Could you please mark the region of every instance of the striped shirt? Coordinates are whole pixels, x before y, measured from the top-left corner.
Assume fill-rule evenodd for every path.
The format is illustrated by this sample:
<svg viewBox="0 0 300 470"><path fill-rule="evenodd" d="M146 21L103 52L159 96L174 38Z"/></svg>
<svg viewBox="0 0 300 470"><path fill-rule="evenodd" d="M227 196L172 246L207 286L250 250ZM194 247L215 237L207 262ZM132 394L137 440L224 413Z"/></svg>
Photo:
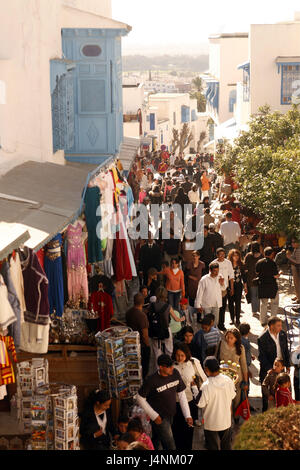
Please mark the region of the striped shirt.
<svg viewBox="0 0 300 470"><path fill-rule="evenodd" d="M209 332L205 333L204 332L204 337L206 344L207 342L207 347L212 347L217 345L220 339L220 334L219 330L215 327L212 327Z"/></svg>

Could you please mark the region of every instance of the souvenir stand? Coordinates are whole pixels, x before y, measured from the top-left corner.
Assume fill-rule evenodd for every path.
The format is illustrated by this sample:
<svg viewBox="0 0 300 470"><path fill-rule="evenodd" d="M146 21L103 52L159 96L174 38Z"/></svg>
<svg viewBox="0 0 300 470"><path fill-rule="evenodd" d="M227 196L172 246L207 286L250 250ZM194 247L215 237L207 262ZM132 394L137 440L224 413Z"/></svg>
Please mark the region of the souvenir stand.
<svg viewBox="0 0 300 470"><path fill-rule="evenodd" d="M9 333L14 341L19 363L42 355L48 362L50 382L68 382L77 386L79 410L91 390L98 388L98 377L95 334L110 327L113 317L118 310L118 296L123 294L126 289L125 283L137 275L131 247L127 234L126 224L133 201L132 191L126 180L121 174L115 161L110 160L107 164L99 167L88 175L82 194L81 206L73 220L68 220L66 225L56 234L52 234L33 249L25 245L11 246L1 266L8 273L2 291L13 312L9 312L11 324ZM9 397L15 393L15 386L9 390ZM3 313L0 307L0 326Z"/></svg>
<svg viewBox="0 0 300 470"><path fill-rule="evenodd" d="M43 358L35 358L30 361L25 361L18 364L17 369L17 395L18 417L24 433L31 433L29 449L33 450L80 450L79 441L79 425L77 405L77 394L76 387L68 384L50 384L48 376L48 361Z"/></svg>
<svg viewBox="0 0 300 470"><path fill-rule="evenodd" d="M103 332L98 332L96 336L97 344L97 357L99 377L99 386L100 390L107 390L110 394L113 404L112 408L114 421L116 422L118 417L119 411L122 406L122 400L127 400L131 399L135 396L142 384L142 376L141 357L139 333L132 331L129 327L111 327Z"/></svg>

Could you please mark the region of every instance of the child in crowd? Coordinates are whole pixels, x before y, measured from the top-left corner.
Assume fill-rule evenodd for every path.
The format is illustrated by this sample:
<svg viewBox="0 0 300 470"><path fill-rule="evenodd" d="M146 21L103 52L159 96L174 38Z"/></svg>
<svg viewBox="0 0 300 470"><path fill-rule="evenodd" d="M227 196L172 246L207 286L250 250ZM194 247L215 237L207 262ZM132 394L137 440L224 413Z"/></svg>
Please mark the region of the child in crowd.
<svg viewBox="0 0 300 470"><path fill-rule="evenodd" d="M130 433L126 432L120 436L116 442L117 448L117 450L127 450L129 445L130 444L135 441L134 440L133 436Z"/></svg>
<svg viewBox="0 0 300 470"><path fill-rule="evenodd" d="M292 398L291 389L291 385L290 376L286 373L280 373L277 377L275 385L275 395L276 407L284 406L288 406L290 404L295 404L295 402Z"/></svg>
<svg viewBox="0 0 300 470"><path fill-rule="evenodd" d="M150 268L148 271L148 278L147 287L149 290L149 294L150 296L154 296L159 286L160 288L160 283L158 279L158 274L156 269L154 268Z"/></svg>
<svg viewBox="0 0 300 470"><path fill-rule="evenodd" d="M114 437L114 440L117 441L121 435L125 434L127 432L127 428L129 421L129 417L125 415L120 415L118 421L117 426Z"/></svg>
<svg viewBox="0 0 300 470"><path fill-rule="evenodd" d="M206 357L209 356L214 356L218 345L220 340L221 340L221 336L220 332L218 328L214 327L215 316L212 314L208 314L204 316L204 317L201 321L201 327L203 331L203 334L206 345L206 349L205 353Z"/></svg>
<svg viewBox="0 0 300 470"><path fill-rule="evenodd" d="M250 383L249 378L252 378L252 373L250 370L251 363L255 358L256 357L251 354L251 347L249 339L250 327L251 326L247 323L241 323L239 327L239 330L241 334L241 339L242 345L244 346L246 357L246 359L248 370L248 387Z"/></svg>
<svg viewBox="0 0 300 470"><path fill-rule="evenodd" d="M144 299L144 304L143 308L147 309L149 306L149 296L150 298L147 286L142 286L140 290L140 293L143 295Z"/></svg>
<svg viewBox="0 0 300 470"><path fill-rule="evenodd" d="M138 418L134 418L129 421L129 422L127 430L130 435L134 438L134 441L139 442L147 446L149 450L154 450L154 447L152 442L149 436L144 432L142 424L140 419Z"/></svg>
<svg viewBox="0 0 300 470"><path fill-rule="evenodd" d="M276 403L275 402L276 382L277 378L280 374L284 372L284 363L282 359L276 358L273 365L273 368L269 370L262 384L262 394L268 398L268 408L270 408L275 407Z"/></svg>
<svg viewBox="0 0 300 470"><path fill-rule="evenodd" d="M182 298L181 299L179 305L180 305L180 309L179 312L181 317L184 316L186 320L186 324L191 326L192 324L192 319L190 319L190 315L188 303L188 299L184 297ZM182 324L182 326L185 326L185 324Z"/></svg>

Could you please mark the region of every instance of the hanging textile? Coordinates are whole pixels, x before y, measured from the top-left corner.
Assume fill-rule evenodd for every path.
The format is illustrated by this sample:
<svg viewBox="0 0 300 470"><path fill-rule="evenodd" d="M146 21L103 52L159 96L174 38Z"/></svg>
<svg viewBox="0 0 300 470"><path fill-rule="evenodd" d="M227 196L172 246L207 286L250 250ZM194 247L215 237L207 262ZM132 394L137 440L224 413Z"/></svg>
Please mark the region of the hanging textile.
<svg viewBox="0 0 300 470"><path fill-rule="evenodd" d="M49 322L49 311L48 288L48 280L38 260L37 256L33 251L33 250L25 246L24 250L20 250L20 258L24 284L24 291L26 306L26 310L24 313L24 318L25 322L42 325L47 325Z"/></svg>
<svg viewBox="0 0 300 470"><path fill-rule="evenodd" d="M101 247L101 241L98 235L100 235L99 227L97 227L100 223L101 217L96 214L98 207L100 203L100 192L99 187L95 186L95 187L87 187L84 200L85 204L85 214L86 224L88 232L88 262L91 263L102 261L103 257Z"/></svg>
<svg viewBox="0 0 300 470"><path fill-rule="evenodd" d="M98 313L98 323L97 325L98 331L102 331L110 327L110 322L113 315L113 306L112 297L107 293L103 291L98 291L92 293L90 297L88 309Z"/></svg>
<svg viewBox="0 0 300 470"><path fill-rule="evenodd" d="M64 301L63 278L62 260L61 255L62 238L61 234L57 234L45 247L45 260L44 258L45 273L49 282L48 293L50 313L51 315L55 309L56 316L61 317L64 309Z"/></svg>
<svg viewBox="0 0 300 470"><path fill-rule="evenodd" d="M10 265L8 261L7 261L2 264L1 272L8 291L8 299L16 317L16 321L9 325L8 330L9 335L13 337L15 346L18 349L20 345L21 325L21 311L20 302L17 295L12 279L10 271Z"/></svg>
<svg viewBox="0 0 300 470"><path fill-rule="evenodd" d="M45 255L44 248L42 248L36 253L40 264L43 270L44 270L44 263Z"/></svg>
<svg viewBox="0 0 300 470"><path fill-rule="evenodd" d="M13 284L20 303L21 317L21 323L23 322L24 318L24 313L26 309L26 306L24 294L24 282L23 278L21 265L19 253L16 252L15 255L11 256L9 263L10 265L10 273Z"/></svg>
<svg viewBox="0 0 300 470"><path fill-rule="evenodd" d="M12 308L8 298L8 290L3 278L1 274L0 276L0 332L5 333L3 332L7 332L8 327L13 323L16 322L17 318Z"/></svg>
<svg viewBox="0 0 300 470"><path fill-rule="evenodd" d="M66 232L67 241L68 247L67 254L68 284L69 302L72 307L79 307L81 299L86 305L88 301L88 286L87 273L85 263L86 264L82 236L82 227L79 220L76 225L69 225Z"/></svg>
<svg viewBox="0 0 300 470"><path fill-rule="evenodd" d="M1 357L0 364L0 385L6 385L11 383L15 383L15 378L14 371L11 359L8 353L10 350L14 362L17 362L17 357L14 342L12 336L4 336L0 335L0 345L1 343L0 354L4 349L4 356L6 357Z"/></svg>
<svg viewBox="0 0 300 470"><path fill-rule="evenodd" d="M116 281L129 280L132 278L132 273L130 265L130 262L127 249L127 244L125 239L120 237L120 232L116 232L116 237L114 241L113 256L112 260Z"/></svg>

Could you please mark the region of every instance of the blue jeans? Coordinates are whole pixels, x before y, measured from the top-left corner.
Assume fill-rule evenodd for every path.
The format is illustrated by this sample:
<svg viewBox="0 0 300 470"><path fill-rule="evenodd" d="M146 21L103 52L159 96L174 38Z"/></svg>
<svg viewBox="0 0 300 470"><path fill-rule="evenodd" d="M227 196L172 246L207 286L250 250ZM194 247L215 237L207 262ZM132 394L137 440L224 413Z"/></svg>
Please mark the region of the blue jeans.
<svg viewBox="0 0 300 470"><path fill-rule="evenodd" d="M172 306L174 310L178 311L179 307L179 303L181 295L181 292L172 292L168 291L168 303Z"/></svg>
<svg viewBox="0 0 300 470"><path fill-rule="evenodd" d="M172 429L173 418L164 418L161 424L159 425L152 421L152 440L155 450L159 450L159 444L161 443L163 450L176 450L175 442L174 439Z"/></svg>

